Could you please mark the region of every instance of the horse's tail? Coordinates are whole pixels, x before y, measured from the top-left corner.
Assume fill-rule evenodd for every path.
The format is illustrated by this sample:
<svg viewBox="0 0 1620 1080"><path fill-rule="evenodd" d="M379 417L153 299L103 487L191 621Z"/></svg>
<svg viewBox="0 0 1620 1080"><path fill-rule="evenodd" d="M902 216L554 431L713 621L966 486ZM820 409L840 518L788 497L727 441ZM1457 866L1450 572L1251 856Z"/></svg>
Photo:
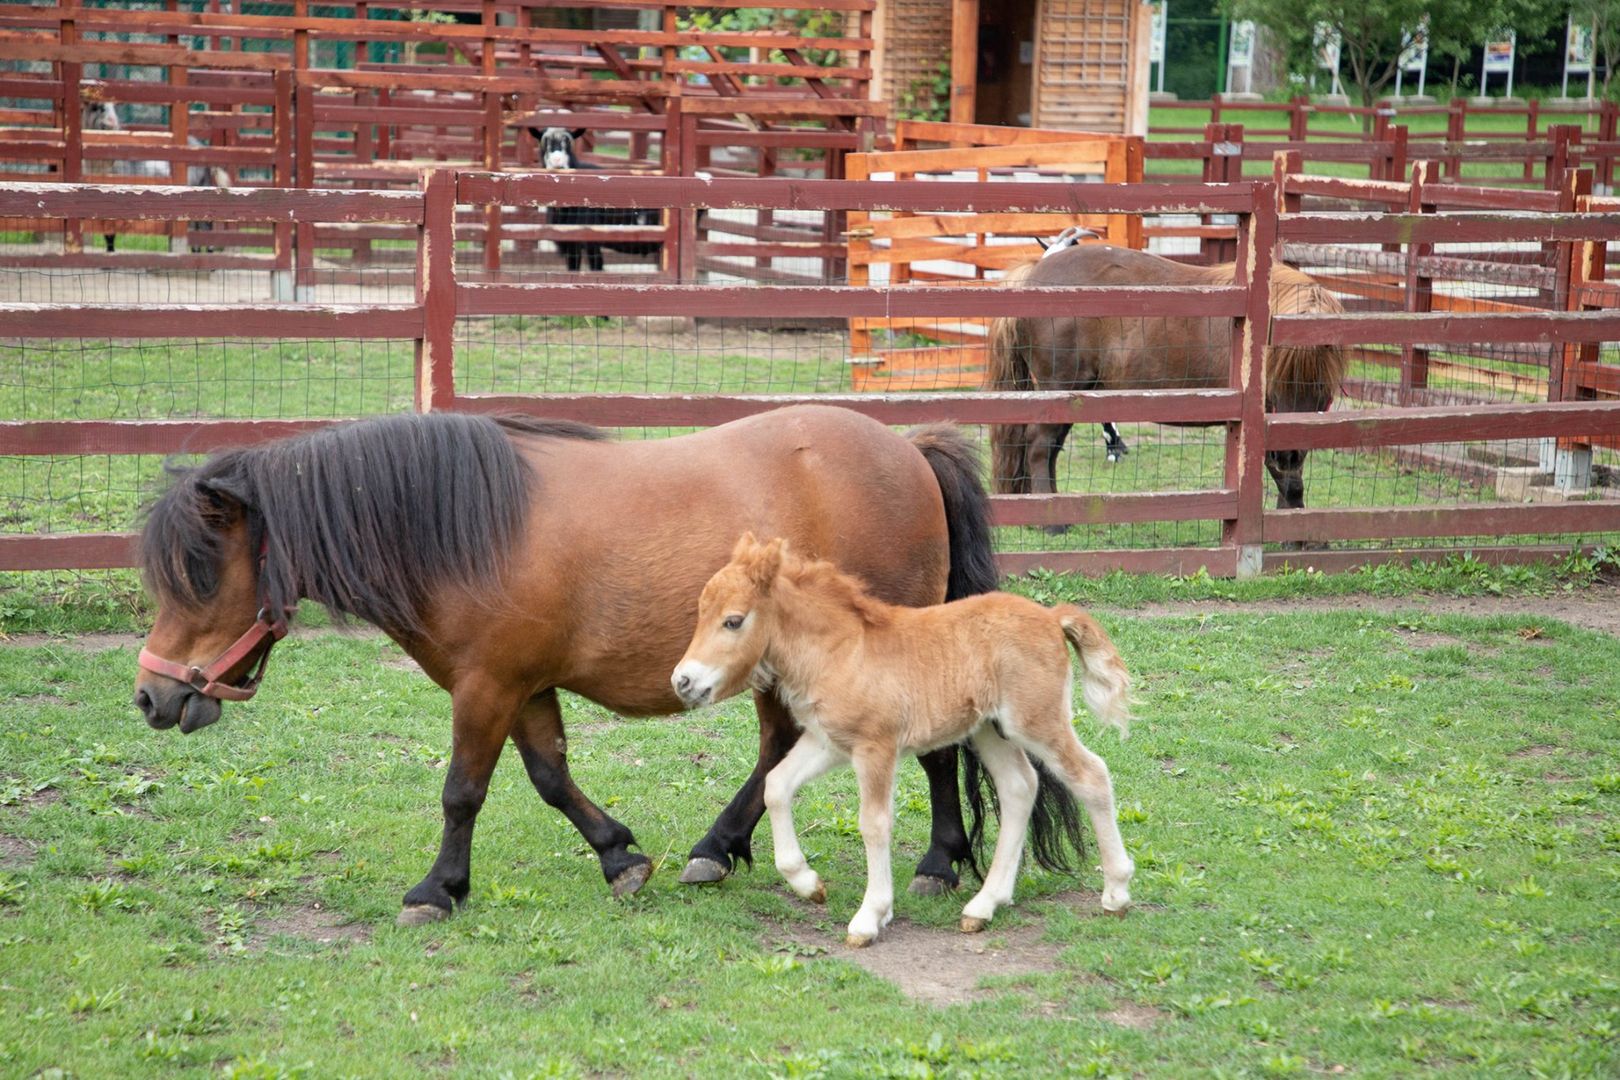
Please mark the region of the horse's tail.
<svg viewBox="0 0 1620 1080"><path fill-rule="evenodd" d="M1269 404L1276 412L1325 411L1339 394L1347 371L1348 357L1343 346L1321 345L1306 347L1296 346L1268 347L1266 351L1266 372ZM1273 308L1281 314L1340 314L1345 310L1334 295L1307 275L1286 267L1279 267L1273 272Z"/></svg>
<svg viewBox="0 0 1620 1080"><path fill-rule="evenodd" d="M932 424L912 430L907 436L932 467L943 498L949 544L949 572L946 596L947 601L997 590L999 582L992 545L988 498L981 479L981 468L974 446L959 428L950 424Z"/></svg>
<svg viewBox="0 0 1620 1080"><path fill-rule="evenodd" d="M946 601L996 591L999 581L991 538L988 498L981 479L981 467L974 447L959 428L950 424L934 424L912 430L907 435L932 467L944 501L949 546L949 568ZM965 859L972 872L982 880L983 829L987 775L970 744L963 743L958 757L969 814L968 841Z"/></svg>
<svg viewBox="0 0 1620 1080"><path fill-rule="evenodd" d="M1087 707L1097 719L1118 729L1122 737L1128 734L1130 695L1129 675L1113 643L1099 623L1081 608L1071 605L1063 605L1053 609L1060 621L1065 636L1080 658L1082 670L1081 685L1082 695Z"/></svg>
<svg viewBox="0 0 1620 1080"><path fill-rule="evenodd" d="M1034 390L1035 386L1024 349L1020 348L1020 320L1011 316L993 319L988 330L985 387L992 390ZM990 435L993 488L1000 493L1027 494L1030 490L1030 482L1025 462L1025 445L1027 441L1024 425L990 425ZM1009 270L1003 284L1018 284L1029 276L1036 264L1031 263Z"/></svg>

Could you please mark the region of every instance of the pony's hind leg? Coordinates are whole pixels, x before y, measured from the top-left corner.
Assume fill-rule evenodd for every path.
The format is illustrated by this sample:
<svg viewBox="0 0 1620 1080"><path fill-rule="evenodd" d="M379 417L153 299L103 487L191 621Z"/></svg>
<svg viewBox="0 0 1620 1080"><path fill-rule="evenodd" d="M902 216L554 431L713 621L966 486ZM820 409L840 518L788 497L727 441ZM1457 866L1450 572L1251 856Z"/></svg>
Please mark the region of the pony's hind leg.
<svg viewBox="0 0 1620 1080"><path fill-rule="evenodd" d="M464 902L470 891L470 850L475 821L487 793L488 784L520 701L504 687L470 681L453 690L453 748L445 779L442 797L444 824L439 853L427 876L406 894L398 921L401 926L418 925L447 917L455 905Z"/></svg>
<svg viewBox="0 0 1620 1080"><path fill-rule="evenodd" d="M604 876L616 897L635 893L649 877L653 867L648 856L628 849L636 843L631 831L592 802L573 782L566 761L566 738L556 691L547 691L530 699L522 708L510 734L534 787L547 804L561 811L597 853Z"/></svg>
<svg viewBox="0 0 1620 1080"><path fill-rule="evenodd" d="M959 755L956 747L949 746L917 756L917 760L923 769L929 784L931 819L930 845L917 867L908 891L916 895L939 895L955 889L960 882L955 866L967 861L972 853L966 828L963 821L958 780Z"/></svg>
<svg viewBox="0 0 1620 1080"><path fill-rule="evenodd" d="M1035 729L1028 725L1008 734L1053 770L1085 807L1097 838L1104 878L1101 906L1108 913L1123 914L1130 904L1129 883L1134 873L1134 864L1126 851L1119 831L1110 773L1102 758L1084 746L1074 732L1069 705L1066 700L1062 708L1052 713L1051 725Z"/></svg>
<svg viewBox="0 0 1620 1080"><path fill-rule="evenodd" d="M858 780L860 804L859 824L866 851L868 873L866 889L861 906L849 924L846 942L853 947L863 947L872 943L893 917L893 887L890 846L893 820L893 803L897 758L895 751L889 747L869 747L856 752L852 761Z"/></svg>
<svg viewBox="0 0 1620 1080"><path fill-rule="evenodd" d="M1000 808L1000 828L991 863L980 890L963 909L961 928L963 932L976 932L984 929L999 906L1012 903L1019 864L1037 791L1037 775L1024 752L986 723L973 734L974 745L994 784Z"/></svg>
<svg viewBox="0 0 1620 1080"><path fill-rule="evenodd" d="M766 777L764 788L764 802L770 816L776 867L798 896L816 903L825 902L825 888L819 876L809 867L798 840L792 814L794 796L802 786L824 773L840 760L841 755L811 735L803 735L786 756Z"/></svg>
<svg viewBox="0 0 1620 1080"><path fill-rule="evenodd" d="M1130 452L1128 446L1114 424L1110 422L1104 422L1101 426L1103 432L1105 444L1106 460L1112 463L1119 461Z"/></svg>

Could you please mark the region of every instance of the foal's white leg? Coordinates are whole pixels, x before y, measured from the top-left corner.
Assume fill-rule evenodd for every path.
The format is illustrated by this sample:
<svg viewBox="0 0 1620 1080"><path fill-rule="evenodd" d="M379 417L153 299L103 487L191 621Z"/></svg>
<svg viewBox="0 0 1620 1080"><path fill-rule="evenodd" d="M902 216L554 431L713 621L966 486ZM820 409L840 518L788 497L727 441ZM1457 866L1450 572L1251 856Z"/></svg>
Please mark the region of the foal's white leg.
<svg viewBox="0 0 1620 1080"><path fill-rule="evenodd" d="M808 734L803 734L790 751L765 778L764 802L770 816L775 856L775 865L798 895L815 903L825 902L825 888L818 875L809 867L797 837L792 816L792 802L797 790L839 762L841 756L828 745Z"/></svg>
<svg viewBox="0 0 1620 1080"><path fill-rule="evenodd" d="M1105 912L1122 915L1130 904L1129 883L1134 873L1134 864L1126 851L1119 831L1110 774L1104 760L1082 744L1074 733L1072 720L1064 719L1049 742L1035 742L1022 732L1019 737L1029 750L1055 771L1085 807L1097 838L1104 878L1101 906ZM1063 716L1070 715L1065 707Z"/></svg>
<svg viewBox="0 0 1620 1080"><path fill-rule="evenodd" d="M980 727L973 736L974 745L995 786L1000 808L1000 828L991 863L980 891L964 906L961 927L962 932L982 931L1000 905L1012 903L1019 864L1035 799L1037 776L1025 753L986 724Z"/></svg>
<svg viewBox="0 0 1620 1080"><path fill-rule="evenodd" d="M866 889L861 906L849 924L846 943L854 947L868 946L892 919L893 887L890 854L896 763L893 751L857 753L853 760L858 781L860 800L859 823L867 854L868 876Z"/></svg>

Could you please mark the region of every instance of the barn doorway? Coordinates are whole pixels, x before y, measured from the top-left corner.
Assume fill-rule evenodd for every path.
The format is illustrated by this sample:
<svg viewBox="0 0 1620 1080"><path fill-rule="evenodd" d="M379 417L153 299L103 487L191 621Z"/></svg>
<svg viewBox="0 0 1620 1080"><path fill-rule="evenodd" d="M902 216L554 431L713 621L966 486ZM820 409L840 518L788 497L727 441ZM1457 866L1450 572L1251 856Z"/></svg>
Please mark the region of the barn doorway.
<svg viewBox="0 0 1620 1080"><path fill-rule="evenodd" d="M1031 126L1035 61L1039 55L1036 34L1039 0L1006 0L1000 3L980 3L975 121L982 124Z"/></svg>

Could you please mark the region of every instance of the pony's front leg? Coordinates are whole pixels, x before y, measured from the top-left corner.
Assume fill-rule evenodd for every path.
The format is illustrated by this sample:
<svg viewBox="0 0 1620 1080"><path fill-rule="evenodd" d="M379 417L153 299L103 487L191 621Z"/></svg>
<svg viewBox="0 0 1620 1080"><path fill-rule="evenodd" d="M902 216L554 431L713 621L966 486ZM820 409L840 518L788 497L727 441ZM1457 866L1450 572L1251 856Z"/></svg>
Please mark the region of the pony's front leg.
<svg viewBox="0 0 1620 1080"><path fill-rule="evenodd" d="M800 731L786 707L776 698L774 691L756 692L754 698L760 729L759 755L754 770L702 839L693 848L679 880L686 884L707 884L721 881L735 869L738 859L752 867L751 836L765 810L762 796L766 776L782 761L799 739Z"/></svg>
<svg viewBox="0 0 1620 1080"><path fill-rule="evenodd" d="M984 725L973 735L975 747L994 784L1000 809L1001 824L992 860L981 889L964 908L960 926L962 932L976 932L984 929L1000 905L1011 903L1027 830L1036 795L1037 776L1025 753L1000 735L990 725Z"/></svg>
<svg viewBox="0 0 1620 1080"><path fill-rule="evenodd" d="M637 843L630 830L588 799L572 781L566 758L566 738L556 692L551 690L535 696L524 704L510 733L534 787L547 804L562 811L598 855L604 875L616 897L633 894L646 882L653 868L648 856L628 849Z"/></svg>
<svg viewBox="0 0 1620 1080"><path fill-rule="evenodd" d="M470 890L470 848L475 821L486 795L488 783L522 698L517 693L487 685L465 685L453 691L453 747L442 794L444 825L439 853L427 876L406 894L398 922L402 926L418 925L446 918L456 904L464 902Z"/></svg>
<svg viewBox="0 0 1620 1080"><path fill-rule="evenodd" d="M802 736L787 755L766 777L764 788L764 802L770 816L776 867L799 897L818 903L825 902L825 887L818 875L809 867L798 840L792 814L793 799L800 788L825 772L840 760L840 755L821 740L807 734Z"/></svg>
<svg viewBox="0 0 1620 1080"><path fill-rule="evenodd" d="M867 747L857 752L853 759L858 781L860 802L859 824L867 855L868 879L861 906L849 924L846 943L854 948L872 944L883 927L891 922L893 911L893 888L890 848L893 819L893 797L895 782L896 753L892 747Z"/></svg>

